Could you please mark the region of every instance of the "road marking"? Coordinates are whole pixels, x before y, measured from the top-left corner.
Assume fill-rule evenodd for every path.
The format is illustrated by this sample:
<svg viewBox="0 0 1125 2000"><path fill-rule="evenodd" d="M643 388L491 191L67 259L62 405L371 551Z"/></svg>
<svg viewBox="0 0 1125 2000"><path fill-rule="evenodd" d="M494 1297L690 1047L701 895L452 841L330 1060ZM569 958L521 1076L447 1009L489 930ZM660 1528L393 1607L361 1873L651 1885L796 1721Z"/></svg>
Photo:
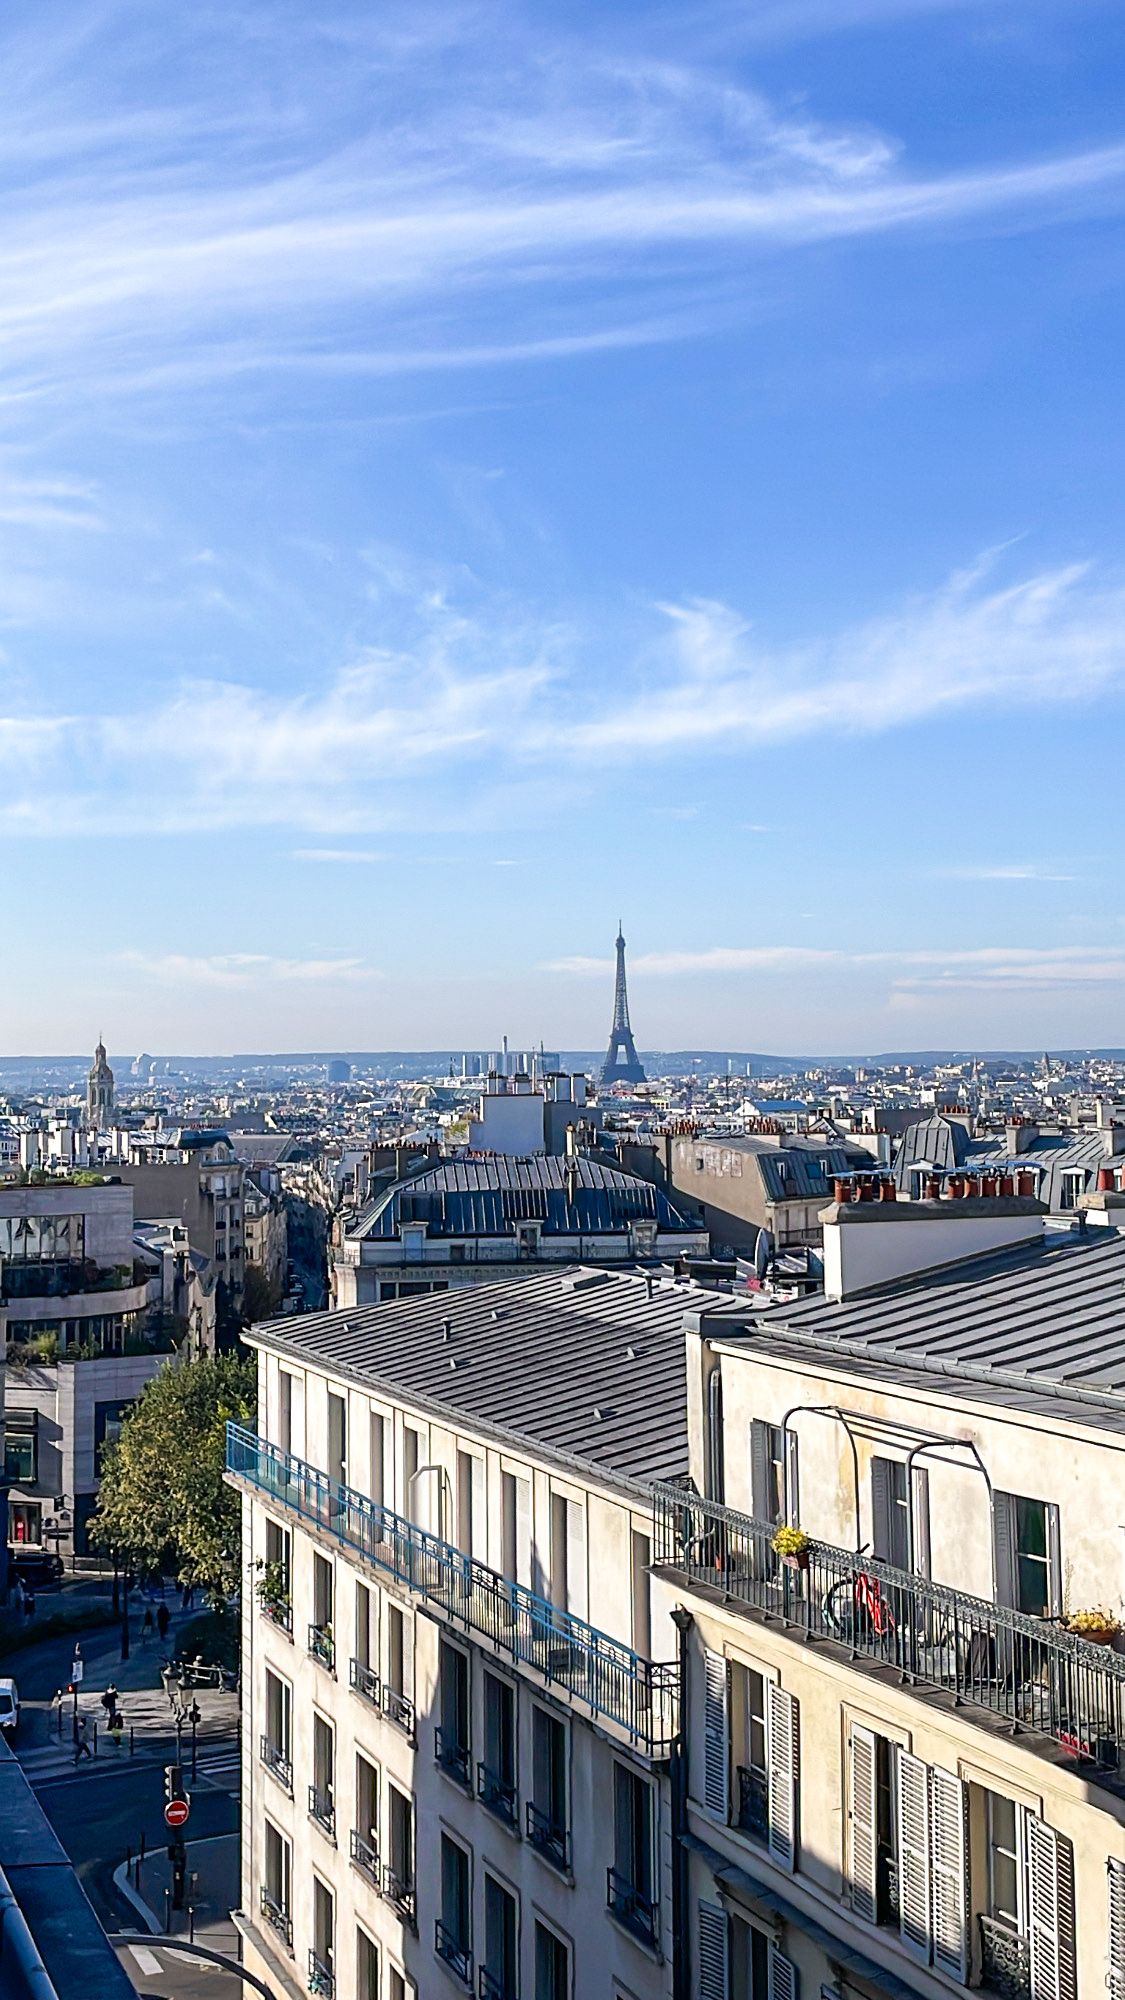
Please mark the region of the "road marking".
<svg viewBox="0 0 1125 2000"><path fill-rule="evenodd" d="M127 1948L136 1961L141 1973L147 1977L160 1976L163 1970L160 1962L151 1951L142 1946L130 1944Z"/></svg>

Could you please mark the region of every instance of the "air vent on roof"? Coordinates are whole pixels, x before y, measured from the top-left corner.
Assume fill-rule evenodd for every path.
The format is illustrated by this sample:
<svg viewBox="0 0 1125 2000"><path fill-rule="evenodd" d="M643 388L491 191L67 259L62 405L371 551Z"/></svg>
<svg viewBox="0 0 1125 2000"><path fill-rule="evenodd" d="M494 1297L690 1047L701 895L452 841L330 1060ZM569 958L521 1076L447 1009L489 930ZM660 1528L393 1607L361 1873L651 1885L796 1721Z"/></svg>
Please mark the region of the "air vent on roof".
<svg viewBox="0 0 1125 2000"><path fill-rule="evenodd" d="M603 1409L599 1406L594 1406L593 1415L595 1421L600 1422L603 1420Z"/></svg>
<svg viewBox="0 0 1125 2000"><path fill-rule="evenodd" d="M456 1371L458 1364L456 1357L450 1355L448 1364L450 1371Z"/></svg>
<svg viewBox="0 0 1125 2000"><path fill-rule="evenodd" d="M628 1345L625 1351L625 1358L630 1361L634 1361L638 1358L636 1349L632 1345Z"/></svg>
<svg viewBox="0 0 1125 2000"><path fill-rule="evenodd" d="M452 1321L448 1316L442 1319L442 1339L447 1342L452 1339L453 1328Z"/></svg>
<svg viewBox="0 0 1125 2000"><path fill-rule="evenodd" d="M586 1290L609 1283L612 1275L609 1271L581 1271L574 1274L564 1281L566 1288L572 1291Z"/></svg>
<svg viewBox="0 0 1125 2000"><path fill-rule="evenodd" d="M504 1316L500 1309L494 1308L491 1313L491 1317L494 1322L501 1320Z"/></svg>

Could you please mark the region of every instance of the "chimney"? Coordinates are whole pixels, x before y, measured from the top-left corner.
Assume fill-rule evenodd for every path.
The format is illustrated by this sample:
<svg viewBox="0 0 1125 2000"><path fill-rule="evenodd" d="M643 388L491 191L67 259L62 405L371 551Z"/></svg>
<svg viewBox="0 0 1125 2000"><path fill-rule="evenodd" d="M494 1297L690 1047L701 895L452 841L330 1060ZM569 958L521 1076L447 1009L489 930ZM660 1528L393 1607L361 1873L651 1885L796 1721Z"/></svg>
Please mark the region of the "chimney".
<svg viewBox="0 0 1125 2000"><path fill-rule="evenodd" d="M838 1202L821 1211L825 1297L836 1302L951 1266L981 1255L1039 1241L1043 1236L1045 1205L1029 1196L965 1194L958 1192L940 1200L906 1201L880 1197Z"/></svg>
<svg viewBox="0 0 1125 2000"><path fill-rule="evenodd" d="M1039 1137L1039 1128L1033 1121L1017 1116L1010 1119L1005 1126L1005 1144L1009 1156L1018 1156L1032 1147Z"/></svg>

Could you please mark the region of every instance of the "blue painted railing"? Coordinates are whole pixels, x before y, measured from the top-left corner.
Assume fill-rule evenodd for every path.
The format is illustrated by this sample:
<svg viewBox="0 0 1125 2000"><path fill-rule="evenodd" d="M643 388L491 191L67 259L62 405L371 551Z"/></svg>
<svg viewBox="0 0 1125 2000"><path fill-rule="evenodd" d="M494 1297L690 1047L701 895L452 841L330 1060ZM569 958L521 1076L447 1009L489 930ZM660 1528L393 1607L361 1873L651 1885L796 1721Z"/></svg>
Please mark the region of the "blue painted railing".
<svg viewBox="0 0 1125 2000"><path fill-rule="evenodd" d="M296 1517L312 1522L352 1554L405 1587L463 1628L481 1635L518 1664L537 1673L546 1685L570 1695L596 1716L617 1726L637 1748L656 1759L668 1755L678 1730L679 1682L677 1665L650 1661L576 1616L559 1610L531 1590L512 1582L441 1539L236 1424L227 1423L226 1469Z"/></svg>

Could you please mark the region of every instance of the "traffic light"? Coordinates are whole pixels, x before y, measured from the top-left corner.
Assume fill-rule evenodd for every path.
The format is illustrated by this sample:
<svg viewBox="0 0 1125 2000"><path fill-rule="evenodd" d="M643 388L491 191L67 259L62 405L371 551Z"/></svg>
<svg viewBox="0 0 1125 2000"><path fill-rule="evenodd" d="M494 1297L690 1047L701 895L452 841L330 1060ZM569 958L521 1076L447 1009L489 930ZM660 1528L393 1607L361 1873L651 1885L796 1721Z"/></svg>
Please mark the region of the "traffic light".
<svg viewBox="0 0 1125 2000"><path fill-rule="evenodd" d="M67 1684L67 1694L72 1697L77 1693L77 1685L73 1681Z"/></svg>
<svg viewBox="0 0 1125 2000"><path fill-rule="evenodd" d="M182 1772L182 1766L178 1764L172 1764L165 1767L164 1773L165 1793L166 1804L185 1796Z"/></svg>

